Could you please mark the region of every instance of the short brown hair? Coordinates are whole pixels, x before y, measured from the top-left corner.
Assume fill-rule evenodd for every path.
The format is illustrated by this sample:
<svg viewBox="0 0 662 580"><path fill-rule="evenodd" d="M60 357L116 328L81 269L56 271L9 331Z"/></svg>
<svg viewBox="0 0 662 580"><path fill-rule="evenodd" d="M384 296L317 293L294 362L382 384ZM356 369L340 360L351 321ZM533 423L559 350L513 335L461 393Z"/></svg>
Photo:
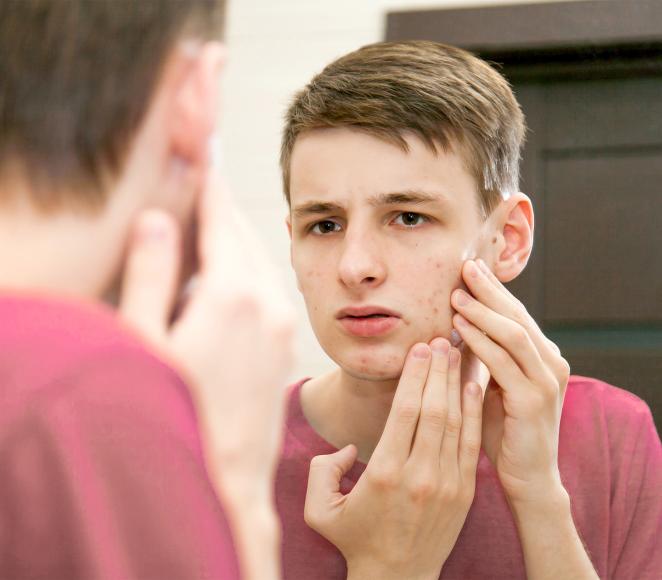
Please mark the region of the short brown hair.
<svg viewBox="0 0 662 580"><path fill-rule="evenodd" d="M104 181L120 171L131 140L144 115L165 63L177 40L185 34L196 37L210 37L221 34L225 0L0 0L0 171L15 163L31 179L36 203L45 209L72 202L72 192L84 206L98 207L104 200Z"/></svg>
<svg viewBox="0 0 662 580"><path fill-rule="evenodd" d="M295 141L302 132L324 127L349 127L374 135L408 150L403 134L414 134L436 151L438 146L447 151L458 143L468 168L475 178L479 189L481 207L486 217L499 203L502 193L517 191L519 179L519 159L525 131L523 114L506 79L488 64L466 51L426 40L396 43L379 43L366 46L331 63L302 90L296 94L287 112L281 150L281 164L286 200L290 203L290 162Z"/></svg>

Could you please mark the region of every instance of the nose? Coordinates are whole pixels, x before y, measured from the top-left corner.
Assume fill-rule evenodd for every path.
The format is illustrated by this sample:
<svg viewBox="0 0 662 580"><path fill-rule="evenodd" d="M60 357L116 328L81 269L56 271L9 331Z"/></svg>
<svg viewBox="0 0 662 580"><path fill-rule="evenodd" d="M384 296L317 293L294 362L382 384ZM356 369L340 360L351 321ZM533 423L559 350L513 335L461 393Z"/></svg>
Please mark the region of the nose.
<svg viewBox="0 0 662 580"><path fill-rule="evenodd" d="M372 235L356 230L352 232L347 231L344 238L342 252L339 265L339 277L341 281L347 288L356 289L376 287L382 284L386 277L386 267L377 241Z"/></svg>

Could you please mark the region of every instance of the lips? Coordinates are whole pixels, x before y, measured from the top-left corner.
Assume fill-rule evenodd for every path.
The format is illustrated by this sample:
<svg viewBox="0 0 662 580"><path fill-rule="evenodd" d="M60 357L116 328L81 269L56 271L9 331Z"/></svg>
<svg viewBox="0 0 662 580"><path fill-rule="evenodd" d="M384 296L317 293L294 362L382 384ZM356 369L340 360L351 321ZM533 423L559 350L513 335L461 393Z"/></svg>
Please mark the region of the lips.
<svg viewBox="0 0 662 580"><path fill-rule="evenodd" d="M350 307L340 310L336 317L345 331L349 334L360 337L371 337L383 335L394 329L401 321L400 315L396 312L379 306L365 306L361 307Z"/></svg>

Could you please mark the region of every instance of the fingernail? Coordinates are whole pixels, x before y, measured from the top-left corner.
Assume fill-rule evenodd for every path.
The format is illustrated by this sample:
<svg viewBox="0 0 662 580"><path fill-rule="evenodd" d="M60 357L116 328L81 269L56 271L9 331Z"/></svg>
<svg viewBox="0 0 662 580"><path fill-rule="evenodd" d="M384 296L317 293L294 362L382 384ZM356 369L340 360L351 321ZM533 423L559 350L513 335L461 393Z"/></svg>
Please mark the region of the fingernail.
<svg viewBox="0 0 662 580"><path fill-rule="evenodd" d="M467 263L467 269L470 276L474 277L474 278L478 276L479 272L475 261L469 260Z"/></svg>
<svg viewBox="0 0 662 580"><path fill-rule="evenodd" d="M152 213L143 217L138 230L138 237L140 242L150 243L159 243L165 241L168 237L169 234L167 221L164 217L156 213Z"/></svg>
<svg viewBox="0 0 662 580"><path fill-rule="evenodd" d="M468 395L473 396L478 396L481 391L480 387L475 383L468 383L466 387L466 388Z"/></svg>
<svg viewBox="0 0 662 580"><path fill-rule="evenodd" d="M486 264L482 259L479 259L476 261L481 271L482 270L485 274L489 273L489 269Z"/></svg>
<svg viewBox="0 0 662 580"><path fill-rule="evenodd" d="M462 343L462 338L458 331L457 330L453 328L451 332L450 339L452 346L457 347Z"/></svg>
<svg viewBox="0 0 662 580"><path fill-rule="evenodd" d="M449 352L450 346L449 342L447 340L440 338L436 338L438 339L433 340L431 344L432 351L437 354L441 355L445 355Z"/></svg>
<svg viewBox="0 0 662 580"><path fill-rule="evenodd" d="M460 289L461 290L456 290L455 295L456 293L456 300L457 304L461 306L465 306L468 305L471 299L467 293Z"/></svg>
<svg viewBox="0 0 662 580"><path fill-rule="evenodd" d="M430 355L430 348L425 344L419 344L414 348L413 353L414 357L422 359L427 359Z"/></svg>

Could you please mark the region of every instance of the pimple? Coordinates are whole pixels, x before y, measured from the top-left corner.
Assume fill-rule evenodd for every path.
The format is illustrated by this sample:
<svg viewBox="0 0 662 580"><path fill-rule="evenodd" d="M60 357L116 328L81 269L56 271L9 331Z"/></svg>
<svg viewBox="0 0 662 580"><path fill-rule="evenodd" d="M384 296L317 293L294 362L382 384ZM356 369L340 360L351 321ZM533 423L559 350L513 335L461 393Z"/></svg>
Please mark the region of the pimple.
<svg viewBox="0 0 662 580"><path fill-rule="evenodd" d="M439 312L439 309L436 307L433 308L433 313L436 314L440 313Z"/></svg>

